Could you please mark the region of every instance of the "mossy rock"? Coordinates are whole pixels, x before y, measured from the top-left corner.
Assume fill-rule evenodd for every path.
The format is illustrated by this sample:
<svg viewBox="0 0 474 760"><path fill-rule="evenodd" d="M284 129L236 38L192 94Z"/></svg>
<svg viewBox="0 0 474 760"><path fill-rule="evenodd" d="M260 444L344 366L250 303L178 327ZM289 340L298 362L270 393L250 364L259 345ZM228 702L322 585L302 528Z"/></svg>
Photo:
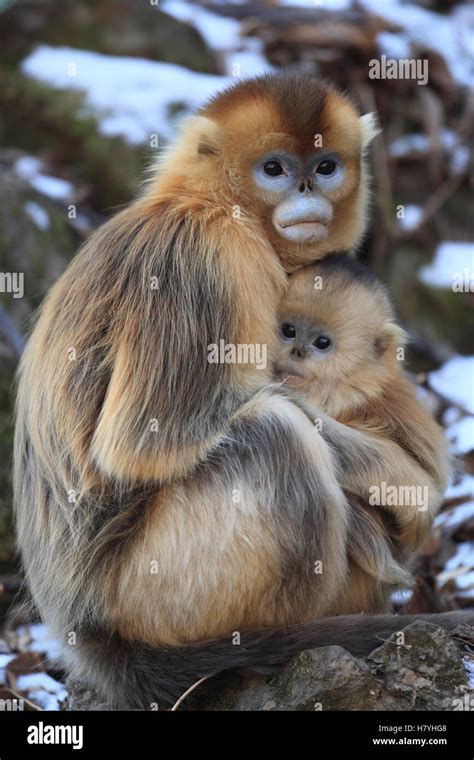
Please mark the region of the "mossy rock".
<svg viewBox="0 0 474 760"><path fill-rule="evenodd" d="M73 255L80 241L69 223L65 204L54 201L38 193L24 180L18 177L13 170L3 169L0 181L0 271L6 273L24 273L24 295L17 299L10 293L0 293L0 300L15 322L20 332L25 333L31 312L38 307L51 286L62 273ZM37 223L29 210L29 204L33 204L45 218L47 226L43 227ZM0 164L4 155L0 153Z"/></svg>
<svg viewBox="0 0 474 760"><path fill-rule="evenodd" d="M388 281L396 302L397 310L402 320L434 346L464 354L472 354L472 336L474 332L474 311L471 293L456 293L449 289L432 287L422 282L419 277L419 269L429 262L429 258L413 246L406 246L398 249L393 256Z"/></svg>
<svg viewBox="0 0 474 760"><path fill-rule="evenodd" d="M149 159L149 152L146 148L128 145L122 138L101 135L96 117L85 107L83 95L76 91L57 89L31 79L10 68L0 68L0 128L0 143L6 146L13 146L33 153L46 152L52 165L67 166L70 179L83 185L88 200L92 207L100 212L129 202L135 193L138 182Z"/></svg>
<svg viewBox="0 0 474 760"><path fill-rule="evenodd" d="M38 42L58 46L68 46L108 54L132 56L174 63L190 69L207 73L219 73L216 59L197 30L190 25L180 21L159 10L157 3L128 0L62 0L59 6L55 0L18 0L1 13L3 23L0 29L0 41L4 61L17 64Z"/></svg>

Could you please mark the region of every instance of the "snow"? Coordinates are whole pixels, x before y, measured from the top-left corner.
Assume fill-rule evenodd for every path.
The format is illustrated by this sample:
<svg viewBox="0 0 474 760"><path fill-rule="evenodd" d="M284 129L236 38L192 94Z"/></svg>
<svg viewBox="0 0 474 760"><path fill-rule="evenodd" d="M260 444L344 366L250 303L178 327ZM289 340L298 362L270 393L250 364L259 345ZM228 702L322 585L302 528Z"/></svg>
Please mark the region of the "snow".
<svg viewBox="0 0 474 760"><path fill-rule="evenodd" d="M200 33L210 48L221 55L228 75L234 74L237 76L248 77L274 70L263 54L263 44L261 40L254 38L240 36L240 21L220 16L192 3L184 3L180 0L166 0L161 5L162 10L179 20L192 24Z"/></svg>
<svg viewBox="0 0 474 760"><path fill-rule="evenodd" d="M423 154L429 151L429 141L426 135L419 133L414 133L402 136L398 138L389 145L389 153L392 157L399 158L415 153L419 153Z"/></svg>
<svg viewBox="0 0 474 760"><path fill-rule="evenodd" d="M399 137L390 144L388 149L389 155L395 158L402 158L408 156L422 156L430 152L431 146L430 138L426 135L422 133L415 132ZM453 130L447 129L442 129L439 135L440 143L449 161L452 170L456 173L465 170L469 162L470 152L467 146L459 143L459 136Z"/></svg>
<svg viewBox="0 0 474 760"><path fill-rule="evenodd" d="M6 685L6 666L17 656L14 654L0 654L0 685Z"/></svg>
<svg viewBox="0 0 474 760"><path fill-rule="evenodd" d="M463 455L467 454L474 449L474 416L467 416L450 426L446 432L448 439L453 442L453 450L456 455Z"/></svg>
<svg viewBox="0 0 474 760"><path fill-rule="evenodd" d="M64 691L63 685L44 672L34 673L22 674L17 677L18 690L28 692L32 690L43 689L50 693L56 694Z"/></svg>
<svg viewBox="0 0 474 760"><path fill-rule="evenodd" d="M447 408L444 412L442 416L442 422L445 427L448 427L453 425L461 419L462 415L459 409L451 406Z"/></svg>
<svg viewBox="0 0 474 760"><path fill-rule="evenodd" d="M10 661L16 657L16 655L14 654L6 654L0 653L0 668L3 668L7 666Z"/></svg>
<svg viewBox="0 0 474 760"><path fill-rule="evenodd" d="M184 3L180 0L166 0L160 4L162 10L166 13L181 21L187 22L198 30L209 47L214 50L231 50L239 44L240 24L237 20L216 14L198 6L194 3Z"/></svg>
<svg viewBox="0 0 474 760"><path fill-rule="evenodd" d="M472 86L474 57L473 49L474 41L474 7L464 6L454 9L452 13L443 15L427 10L412 3L401 3L397 0L361 0L361 4L367 9L402 28L398 36L407 43L437 52L445 59L451 74L457 82L468 87ZM412 53L411 58L420 56Z"/></svg>
<svg viewBox="0 0 474 760"><path fill-rule="evenodd" d="M38 228L44 230L48 228L50 223L49 216L48 212L41 206L37 203L33 201L28 201L25 205L25 211L34 223Z"/></svg>
<svg viewBox="0 0 474 760"><path fill-rule="evenodd" d="M45 710L52 710L56 711L60 709L60 703L67 697L67 692L63 684L57 681L45 672L21 674L17 678L17 687L19 691L27 693L30 700ZM18 636L26 636L31 638L31 642L28 646L28 651L41 653L51 660L58 659L60 655L60 647L59 642L52 638L48 629L45 625L39 623L35 624L18 626L17 631ZM2 680L2 666L5 667L11 659L15 659L16 655L0 655L0 684Z"/></svg>
<svg viewBox="0 0 474 760"><path fill-rule="evenodd" d="M70 199L73 193L73 185L70 183L62 179L50 176L43 175L39 175L30 180L31 185L39 192L55 200L66 200Z"/></svg>
<svg viewBox="0 0 474 760"><path fill-rule="evenodd" d="M247 78L277 70L270 65L263 55L261 41L256 39L248 38L245 49L232 51L232 53L227 55L227 71L235 77Z"/></svg>
<svg viewBox="0 0 474 760"><path fill-rule="evenodd" d="M453 149L450 159L451 166L455 173L460 173L464 171L467 167L469 163L470 157L470 152L468 147L464 145L459 145Z"/></svg>
<svg viewBox="0 0 474 760"><path fill-rule="evenodd" d="M406 231L410 231L416 229L421 221L423 214L423 210L420 206L408 204L404 208L404 216L399 218L398 219L399 226Z"/></svg>
<svg viewBox="0 0 474 760"><path fill-rule="evenodd" d="M390 58L405 59L410 58L411 54L411 46L409 40L399 34L384 31L379 33L377 36L377 41L380 53L385 55Z"/></svg>
<svg viewBox="0 0 474 760"><path fill-rule="evenodd" d="M413 595L413 591L409 589L398 589L392 592L391 597L392 603L398 606L402 606L407 603L411 600Z"/></svg>
<svg viewBox="0 0 474 760"><path fill-rule="evenodd" d="M474 587L474 571L470 571L456 577L455 582L456 588L464 591L469 590ZM471 559L471 564L474 564L474 553Z"/></svg>
<svg viewBox="0 0 474 760"><path fill-rule="evenodd" d="M474 689L474 660L469 659L467 658L463 658L464 663L466 670L468 678L468 686Z"/></svg>
<svg viewBox="0 0 474 760"><path fill-rule="evenodd" d="M279 5L283 6L302 7L306 9L311 8L320 8L333 11L342 11L350 8L352 4L352 0L279 0Z"/></svg>
<svg viewBox="0 0 474 760"><path fill-rule="evenodd" d="M19 635L29 635L31 639L31 643L28 647L29 651L33 651L43 653L50 659L59 659L61 656L61 649L59 641L53 638L49 630L44 624L37 623L26 626L21 626L17 629Z"/></svg>
<svg viewBox="0 0 474 760"><path fill-rule="evenodd" d="M464 542L457 545L455 553L446 563L445 567L445 571L451 571L461 567L465 567L471 569L474 565L474 541L470 541L468 542Z"/></svg>
<svg viewBox="0 0 474 760"><path fill-rule="evenodd" d="M72 197L74 189L72 184L62 179L47 175L42 173L43 165L41 161L31 156L24 156L15 162L14 169L18 175L29 182L32 187L40 193L54 200L58 200L67 201Z"/></svg>
<svg viewBox="0 0 474 760"><path fill-rule="evenodd" d="M231 83L232 78L194 72L177 65L123 56L111 56L65 47L52 47L43 45L36 48L22 63L22 69L25 74L55 87L79 90L85 92L86 106L98 117L100 131L107 136L120 136L132 144L149 143L151 135L157 134L167 140L175 134L175 125L169 111L173 104L184 104L182 115L188 115L218 90ZM70 76L69 67L75 65L75 76Z"/></svg>
<svg viewBox="0 0 474 760"><path fill-rule="evenodd" d="M27 180L35 176L40 173L43 166L42 162L38 159L32 156L23 156L15 162L14 169L19 176Z"/></svg>
<svg viewBox="0 0 474 760"><path fill-rule="evenodd" d="M459 482L455 484L451 483L448 487L444 498L451 500L471 496L474 500L474 476L470 475L464 475Z"/></svg>
<svg viewBox="0 0 474 760"><path fill-rule="evenodd" d="M26 692L30 700L45 710L60 710L60 702L65 700L67 696L67 692L64 686L46 673L35 673L19 675L17 679L17 687L20 692Z"/></svg>
<svg viewBox="0 0 474 760"><path fill-rule="evenodd" d="M469 501L469 502L447 509L440 513L435 517L434 524L435 527L442 527L450 532L454 532L456 530L469 520L474 519L474 501Z"/></svg>
<svg viewBox="0 0 474 760"><path fill-rule="evenodd" d="M469 287L470 283L474 280L474 243L468 242L459 242L442 242L436 250L432 263L424 267L420 271L420 278L424 283L434 287L447 288L453 288L454 281L459 282L460 276L463 281L463 286Z"/></svg>
<svg viewBox="0 0 474 760"><path fill-rule="evenodd" d="M433 372L429 373L429 382L432 389L450 401L455 403L469 413L474 415L474 356L455 356L447 361L441 368Z"/></svg>
<svg viewBox="0 0 474 760"><path fill-rule="evenodd" d="M28 697L34 704L39 706L42 710L49 711L60 711L60 701L62 702L67 696L66 690L60 695L53 695L41 689L30 691Z"/></svg>
<svg viewBox="0 0 474 760"><path fill-rule="evenodd" d="M464 600L469 603L469 606L473 606L474 600L474 587L464 590L456 590L456 598L459 602L459 600Z"/></svg>

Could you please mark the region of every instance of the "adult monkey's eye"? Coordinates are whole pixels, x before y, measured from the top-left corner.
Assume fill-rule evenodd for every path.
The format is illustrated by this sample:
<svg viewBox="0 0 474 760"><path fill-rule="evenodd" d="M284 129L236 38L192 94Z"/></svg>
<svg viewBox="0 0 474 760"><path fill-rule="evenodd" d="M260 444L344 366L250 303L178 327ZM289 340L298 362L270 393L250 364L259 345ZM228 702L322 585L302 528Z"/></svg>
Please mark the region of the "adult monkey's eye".
<svg viewBox="0 0 474 760"><path fill-rule="evenodd" d="M337 167L336 161L331 160L328 159L321 161L316 170L317 173L323 175L327 176L333 174Z"/></svg>
<svg viewBox="0 0 474 760"><path fill-rule="evenodd" d="M270 160L265 163L263 167L266 174L270 176L278 176L282 174L284 170L280 162L276 160Z"/></svg>
<svg viewBox="0 0 474 760"><path fill-rule="evenodd" d="M327 336L321 335L322 336L318 336L313 342L313 345L318 349L324 351L328 349L331 345L332 344L331 340Z"/></svg>
<svg viewBox="0 0 474 760"><path fill-rule="evenodd" d="M292 324L288 323L283 323L281 326L281 332L284 337L289 338L293 338L296 336L296 332L295 328Z"/></svg>

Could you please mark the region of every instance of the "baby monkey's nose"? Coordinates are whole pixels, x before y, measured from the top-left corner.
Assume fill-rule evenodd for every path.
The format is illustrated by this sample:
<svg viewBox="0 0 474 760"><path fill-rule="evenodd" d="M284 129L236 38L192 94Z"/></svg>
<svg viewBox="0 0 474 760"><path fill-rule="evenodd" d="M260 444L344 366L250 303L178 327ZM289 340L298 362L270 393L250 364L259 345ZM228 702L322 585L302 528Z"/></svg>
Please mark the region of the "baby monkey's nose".
<svg viewBox="0 0 474 760"><path fill-rule="evenodd" d="M305 349L302 347L296 347L292 348L290 354L293 359L302 359L305 357L306 353Z"/></svg>

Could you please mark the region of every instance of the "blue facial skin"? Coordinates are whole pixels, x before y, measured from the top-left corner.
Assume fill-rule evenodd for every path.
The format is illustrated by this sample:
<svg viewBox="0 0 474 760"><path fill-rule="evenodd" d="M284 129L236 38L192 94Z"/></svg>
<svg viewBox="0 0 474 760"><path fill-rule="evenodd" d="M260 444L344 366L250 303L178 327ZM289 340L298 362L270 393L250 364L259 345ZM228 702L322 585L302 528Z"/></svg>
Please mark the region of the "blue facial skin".
<svg viewBox="0 0 474 760"><path fill-rule="evenodd" d="M311 155L304 164L298 157L285 152L278 151L274 153L269 153L262 157L254 166L254 177L257 184L265 190L272 193L279 193L292 191L303 192L308 188L300 187L301 180L312 178L313 190L330 191L339 186L343 179L344 169L342 162L337 155L328 151L324 151ZM282 173L278 175L268 174L264 167L270 162L276 162L281 165ZM331 169L328 165L320 166L326 162L334 162L334 169L328 173L321 173ZM321 167L320 172L317 167Z"/></svg>
<svg viewBox="0 0 474 760"><path fill-rule="evenodd" d="M300 158L284 151L265 154L254 166L253 174L256 185L269 195L275 206L272 218L275 229L281 236L290 241L303 243L325 239L328 235L328 227L333 215L333 203L325 195L340 186L344 178L344 167L342 161L336 154L324 151L313 154L303 163Z"/></svg>
<svg viewBox="0 0 474 760"><path fill-rule="evenodd" d="M297 364L307 360L324 360L335 351L334 339L324 327L315 324L304 319L286 319L280 326L280 338L284 345L288 347L287 358Z"/></svg>
<svg viewBox="0 0 474 760"><path fill-rule="evenodd" d="M277 379L284 382L291 387L299 387L298 383L304 382L314 376L317 363L329 360L335 353L335 342L327 329L301 317L294 318L286 316L279 326L279 334L281 349L273 365L273 370Z"/></svg>

